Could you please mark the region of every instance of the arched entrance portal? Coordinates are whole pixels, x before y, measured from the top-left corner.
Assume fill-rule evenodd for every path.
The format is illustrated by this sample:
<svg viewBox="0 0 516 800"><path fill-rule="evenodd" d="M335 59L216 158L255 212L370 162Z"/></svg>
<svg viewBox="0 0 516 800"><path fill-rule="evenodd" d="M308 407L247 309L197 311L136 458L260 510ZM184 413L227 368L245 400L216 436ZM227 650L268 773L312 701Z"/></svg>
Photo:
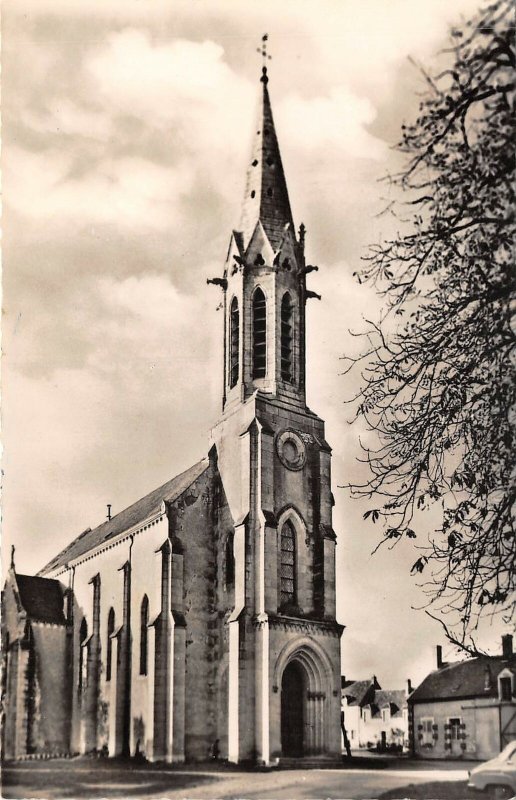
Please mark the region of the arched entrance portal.
<svg viewBox="0 0 516 800"><path fill-rule="evenodd" d="M340 735L338 689L335 685L339 674L333 668L328 655L318 642L307 636L299 636L286 643L278 655L274 671L273 692L278 692L277 713L274 717L280 724L271 730L271 747L283 756L298 757L333 755L339 751Z"/></svg>
<svg viewBox="0 0 516 800"><path fill-rule="evenodd" d="M295 660L289 663L283 673L281 691L281 734L282 752L283 756L298 757L304 754L304 729L306 682L303 667Z"/></svg>

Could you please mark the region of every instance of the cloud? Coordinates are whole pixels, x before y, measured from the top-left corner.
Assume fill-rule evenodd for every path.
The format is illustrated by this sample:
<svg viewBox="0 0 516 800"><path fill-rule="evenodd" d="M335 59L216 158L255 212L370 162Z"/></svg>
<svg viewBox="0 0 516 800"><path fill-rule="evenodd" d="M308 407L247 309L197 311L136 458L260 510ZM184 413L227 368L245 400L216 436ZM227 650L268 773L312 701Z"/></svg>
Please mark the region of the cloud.
<svg viewBox="0 0 516 800"><path fill-rule="evenodd" d="M5 185L8 196L8 204L19 213L37 221L58 220L62 222L71 219L83 225L96 224L111 224L124 227L165 228L172 230L181 226L181 199L190 191L194 178L193 171L184 164L175 168L160 166L140 158L121 158L114 160L101 160L85 172L75 173L73 154L54 151L34 153L12 145L5 157Z"/></svg>
<svg viewBox="0 0 516 800"><path fill-rule="evenodd" d="M376 110L369 99L357 96L344 86L332 87L328 95L306 99L297 94L292 94L285 98L279 107L278 114L284 136L291 146L297 146L300 150L311 151L323 148L330 148L334 150L339 160L347 158L365 158L377 160L386 158L386 145L368 133L366 127L375 120Z"/></svg>
<svg viewBox="0 0 516 800"><path fill-rule="evenodd" d="M242 120L250 117L253 94L248 83L232 71L224 60L224 49L213 41L196 42L180 39L164 42L152 41L149 35L141 29L128 28L109 35L106 42L95 52L91 54L85 65L85 71L94 81L98 97L103 99L113 113L133 115L174 135L178 141L176 147L199 154L201 159L220 157L220 151L227 152L228 147L242 148Z"/></svg>

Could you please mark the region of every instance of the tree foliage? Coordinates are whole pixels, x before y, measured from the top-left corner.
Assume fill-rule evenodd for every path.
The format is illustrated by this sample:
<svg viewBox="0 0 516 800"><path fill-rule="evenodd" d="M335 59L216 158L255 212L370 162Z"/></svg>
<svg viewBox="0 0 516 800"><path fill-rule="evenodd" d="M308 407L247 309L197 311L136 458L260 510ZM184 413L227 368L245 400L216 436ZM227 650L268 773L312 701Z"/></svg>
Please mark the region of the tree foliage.
<svg viewBox="0 0 516 800"><path fill-rule="evenodd" d="M356 416L363 419L376 445L364 447L370 480L351 487L354 495L370 497L375 504L363 516L384 525L381 543L416 537L438 510L440 523L427 540L414 542L419 549L412 571L423 575L429 603L445 626L450 639L474 651L471 635L481 616L489 612L509 615L514 602L515 544L512 512L516 493L513 473L514 403L516 390L512 255L514 235L514 34L512 2L497 0L451 34L450 46L442 55L448 66L436 76L423 72L426 86L415 122L404 127L398 148L403 155L403 170L389 178L400 198L389 207L399 220L400 234L371 248L358 280L372 282L385 299L384 317L367 331L368 347L360 359L350 361L348 369L360 364L362 376Z"/></svg>

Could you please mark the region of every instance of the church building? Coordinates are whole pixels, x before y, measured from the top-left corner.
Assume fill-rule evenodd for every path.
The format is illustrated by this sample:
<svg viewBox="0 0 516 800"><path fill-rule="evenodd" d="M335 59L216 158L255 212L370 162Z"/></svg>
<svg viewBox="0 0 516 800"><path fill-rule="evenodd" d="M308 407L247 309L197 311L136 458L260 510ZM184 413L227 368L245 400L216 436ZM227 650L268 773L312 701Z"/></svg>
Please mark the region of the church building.
<svg viewBox="0 0 516 800"><path fill-rule="evenodd" d="M322 420L305 405L305 311L307 299L315 295L306 288L307 275L316 267L304 264L304 225L296 233L271 108L266 67L262 68L260 104L239 228L231 236L223 277L212 279L224 296L224 366L221 416L213 429L207 457L95 528L85 530L35 576L20 575L12 562L3 594L2 646L3 752L5 758L98 752L109 756L140 755L151 761L179 762L216 756L234 762L271 764L288 757L325 759L340 755L340 639L343 628L335 619L335 534L332 527L331 455Z"/></svg>

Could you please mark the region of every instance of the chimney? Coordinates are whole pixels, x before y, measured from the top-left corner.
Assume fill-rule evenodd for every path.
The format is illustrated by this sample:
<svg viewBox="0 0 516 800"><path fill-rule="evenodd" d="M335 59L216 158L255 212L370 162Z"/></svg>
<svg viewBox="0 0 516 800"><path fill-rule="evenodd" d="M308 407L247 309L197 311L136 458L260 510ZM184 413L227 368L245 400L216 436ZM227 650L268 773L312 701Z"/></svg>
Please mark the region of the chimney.
<svg viewBox="0 0 516 800"><path fill-rule="evenodd" d="M408 696L412 693L413 689L410 677L408 680L407 678L407 696Z"/></svg>
<svg viewBox="0 0 516 800"><path fill-rule="evenodd" d="M492 681L490 669L488 664L487 663L484 672L484 690L489 692L492 688Z"/></svg>
<svg viewBox="0 0 516 800"><path fill-rule="evenodd" d="M436 647L436 653L437 669L441 669L443 665L442 654L442 646L438 645Z"/></svg>
<svg viewBox="0 0 516 800"><path fill-rule="evenodd" d="M344 687L346 680L345 675L341 675L341 688L345 688Z"/></svg>
<svg viewBox="0 0 516 800"><path fill-rule="evenodd" d="M513 655L513 637L510 633L502 636L502 655L505 660L509 660Z"/></svg>

